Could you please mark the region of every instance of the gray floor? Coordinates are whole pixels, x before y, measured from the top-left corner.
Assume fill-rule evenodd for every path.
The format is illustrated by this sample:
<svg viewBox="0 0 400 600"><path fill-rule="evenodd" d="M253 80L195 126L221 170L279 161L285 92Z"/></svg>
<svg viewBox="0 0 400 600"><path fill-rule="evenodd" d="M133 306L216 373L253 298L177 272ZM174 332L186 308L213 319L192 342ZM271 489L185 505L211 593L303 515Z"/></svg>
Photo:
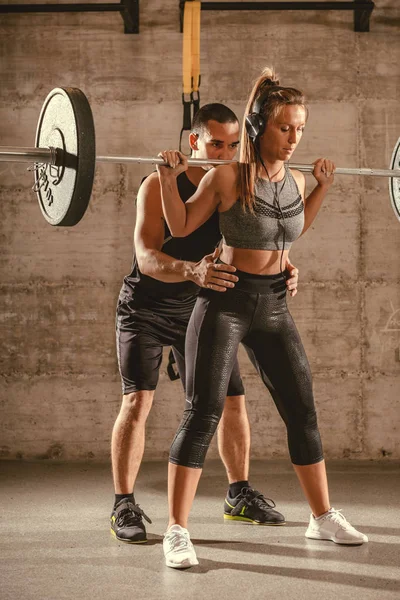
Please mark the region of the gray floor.
<svg viewBox="0 0 400 600"><path fill-rule="evenodd" d="M361 463L329 463L328 468L332 502L335 508L342 508L352 524L369 535L370 543L359 547L341 547L329 542L307 540L304 536L308 510L288 462L253 462L252 467L252 484L275 499L289 522L285 527L273 528L226 522L221 518L226 483L220 462L208 461L192 514L190 530L200 562L199 566L183 572L164 567L161 541L167 518L166 485L166 463L150 463L143 465L137 488L137 500L154 521L148 528L149 543L140 547L119 543L109 534L108 521L112 499L112 490L109 465L100 464L70 464L51 462L0 462L0 565L0 600L119 599L187 598L210 599L262 598L275 599L347 599L356 600L400 598L400 528L399 509L400 487L398 464Z"/></svg>

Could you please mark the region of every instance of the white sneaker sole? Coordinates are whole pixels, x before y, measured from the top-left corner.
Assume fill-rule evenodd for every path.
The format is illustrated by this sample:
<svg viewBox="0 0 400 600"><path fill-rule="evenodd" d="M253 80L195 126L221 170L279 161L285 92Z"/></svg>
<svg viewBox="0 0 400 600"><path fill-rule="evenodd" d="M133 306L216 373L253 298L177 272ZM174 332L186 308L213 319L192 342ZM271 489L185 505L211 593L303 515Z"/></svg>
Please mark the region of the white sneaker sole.
<svg viewBox="0 0 400 600"><path fill-rule="evenodd" d="M305 537L309 539L321 540L332 541L337 544L342 545L361 545L369 541L366 535L364 539L358 540L346 540L338 539L334 536L330 536L323 534L319 532L310 532L306 531Z"/></svg>
<svg viewBox="0 0 400 600"><path fill-rule="evenodd" d="M199 564L199 562L197 558L193 559L188 558L179 563L173 561L167 558L166 557L165 562L167 567L169 567L177 569L186 569Z"/></svg>

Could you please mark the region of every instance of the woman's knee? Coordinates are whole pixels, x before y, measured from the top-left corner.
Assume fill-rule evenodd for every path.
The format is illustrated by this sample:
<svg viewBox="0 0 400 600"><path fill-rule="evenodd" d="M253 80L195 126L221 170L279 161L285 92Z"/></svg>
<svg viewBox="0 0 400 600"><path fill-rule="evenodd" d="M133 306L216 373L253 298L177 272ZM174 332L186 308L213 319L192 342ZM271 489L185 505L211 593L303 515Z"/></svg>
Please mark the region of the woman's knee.
<svg viewBox="0 0 400 600"><path fill-rule="evenodd" d="M322 444L317 419L317 415L315 409L308 411L295 419L291 419L287 425L289 450L292 464L303 465L313 464L322 460L323 456Z"/></svg>
<svg viewBox="0 0 400 600"><path fill-rule="evenodd" d="M195 411L185 411L185 414L172 443L170 451L170 462L181 466L185 466L193 468L202 468L210 444L217 428L220 418L220 414L205 415L200 415Z"/></svg>

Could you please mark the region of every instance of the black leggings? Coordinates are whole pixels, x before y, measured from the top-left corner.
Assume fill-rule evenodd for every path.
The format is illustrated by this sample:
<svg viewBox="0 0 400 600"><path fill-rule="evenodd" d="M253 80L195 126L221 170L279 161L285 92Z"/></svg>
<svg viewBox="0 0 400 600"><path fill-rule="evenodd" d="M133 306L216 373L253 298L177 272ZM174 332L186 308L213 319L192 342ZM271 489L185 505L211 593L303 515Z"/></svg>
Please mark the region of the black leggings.
<svg viewBox="0 0 400 600"><path fill-rule="evenodd" d="M308 361L299 335L286 304L286 273L265 276L236 271L239 280L233 288L221 293L205 289L201 291L192 314L186 335L186 409L170 450L170 463L195 468L202 468L208 448L220 420L230 376L240 342L244 344L264 383L269 390L280 414L286 425L289 449L292 462L297 465L305 465L317 463L323 459L323 454L313 396L311 374Z"/></svg>

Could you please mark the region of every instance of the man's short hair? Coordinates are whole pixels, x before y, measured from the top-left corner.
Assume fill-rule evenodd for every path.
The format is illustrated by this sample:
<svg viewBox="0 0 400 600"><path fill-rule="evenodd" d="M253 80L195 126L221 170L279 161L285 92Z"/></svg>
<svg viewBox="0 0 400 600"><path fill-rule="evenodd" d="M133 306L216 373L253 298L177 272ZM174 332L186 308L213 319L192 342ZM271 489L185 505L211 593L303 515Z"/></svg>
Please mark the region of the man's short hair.
<svg viewBox="0 0 400 600"><path fill-rule="evenodd" d="M208 121L213 120L221 124L228 123L238 123L238 118L232 110L223 104L217 103L211 103L205 105L200 108L194 117L191 131L199 135L199 136L206 130Z"/></svg>

